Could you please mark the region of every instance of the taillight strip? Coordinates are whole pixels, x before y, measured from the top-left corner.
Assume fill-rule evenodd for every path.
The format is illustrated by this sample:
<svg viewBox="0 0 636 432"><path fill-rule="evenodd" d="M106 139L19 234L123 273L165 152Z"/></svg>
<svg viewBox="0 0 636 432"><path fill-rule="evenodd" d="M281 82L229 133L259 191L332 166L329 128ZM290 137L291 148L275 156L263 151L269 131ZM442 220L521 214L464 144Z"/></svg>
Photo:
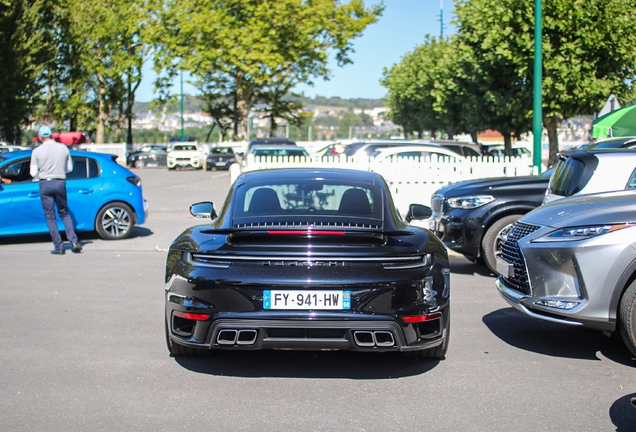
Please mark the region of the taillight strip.
<svg viewBox="0 0 636 432"><path fill-rule="evenodd" d="M321 230L269 230L266 232L270 235L345 235L345 231Z"/></svg>

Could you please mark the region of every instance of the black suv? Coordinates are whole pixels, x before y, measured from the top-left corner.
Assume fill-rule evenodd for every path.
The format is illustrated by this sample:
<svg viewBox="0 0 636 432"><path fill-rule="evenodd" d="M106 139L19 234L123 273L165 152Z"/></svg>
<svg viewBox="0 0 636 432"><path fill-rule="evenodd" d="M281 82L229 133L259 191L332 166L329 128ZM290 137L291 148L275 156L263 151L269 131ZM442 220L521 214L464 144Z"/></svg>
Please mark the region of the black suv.
<svg viewBox="0 0 636 432"><path fill-rule="evenodd" d="M497 248L497 237L502 230L528 212L541 205L553 170L551 169L538 176L505 177L462 181L448 185L436 191L432 198L433 215L431 219L431 228L448 248L460 253L475 262L481 258L491 271L497 275L495 255Z"/></svg>

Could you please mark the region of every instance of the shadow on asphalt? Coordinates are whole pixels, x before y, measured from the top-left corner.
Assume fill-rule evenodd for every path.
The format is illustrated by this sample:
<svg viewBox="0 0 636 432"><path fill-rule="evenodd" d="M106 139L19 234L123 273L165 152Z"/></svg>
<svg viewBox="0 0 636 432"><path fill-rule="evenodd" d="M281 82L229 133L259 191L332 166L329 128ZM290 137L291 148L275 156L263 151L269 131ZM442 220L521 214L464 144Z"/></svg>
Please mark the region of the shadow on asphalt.
<svg viewBox="0 0 636 432"><path fill-rule="evenodd" d="M13 244L45 243L51 243L51 238L49 234L31 234L25 235L0 237L0 245ZM87 232L78 232L77 235L80 242L83 245L93 243L86 240L99 240L101 239L95 231L91 231ZM133 232L129 238L143 237L147 237L154 234L152 230L143 227L135 226ZM62 230L62 239L66 242L66 238Z"/></svg>
<svg viewBox="0 0 636 432"><path fill-rule="evenodd" d="M49 234L41 234L39 235L28 235L12 236L0 237L0 244L4 245L7 244L18 244L39 243L46 242L51 243L51 238ZM65 239L64 234L61 238Z"/></svg>
<svg viewBox="0 0 636 432"><path fill-rule="evenodd" d="M478 263L474 263L465 258L461 257L451 257L450 267L451 273L466 275L477 275L489 277L494 277L495 276L488 268L485 264Z"/></svg>
<svg viewBox="0 0 636 432"><path fill-rule="evenodd" d="M636 431L636 407L634 407L630 401L632 398L636 397L636 393L624 396L613 403L609 411L609 415L612 422L616 428L616 432L631 432Z"/></svg>
<svg viewBox="0 0 636 432"><path fill-rule="evenodd" d="M550 356L587 360L599 360L598 352L612 361L627 366L636 367L636 361L623 343L616 331L609 338L601 332L576 326L570 326L541 320L528 317L513 308L506 308L497 310L486 315L482 319L484 323L492 333L506 343L520 349Z"/></svg>
<svg viewBox="0 0 636 432"><path fill-rule="evenodd" d="M215 351L204 357L175 357L176 362L186 369L199 373L220 376L227 376L251 378L283 378L352 379L392 379L420 375L433 369L440 362L436 360L419 360L401 357L398 353L359 353L347 351L292 351L264 350L262 351Z"/></svg>

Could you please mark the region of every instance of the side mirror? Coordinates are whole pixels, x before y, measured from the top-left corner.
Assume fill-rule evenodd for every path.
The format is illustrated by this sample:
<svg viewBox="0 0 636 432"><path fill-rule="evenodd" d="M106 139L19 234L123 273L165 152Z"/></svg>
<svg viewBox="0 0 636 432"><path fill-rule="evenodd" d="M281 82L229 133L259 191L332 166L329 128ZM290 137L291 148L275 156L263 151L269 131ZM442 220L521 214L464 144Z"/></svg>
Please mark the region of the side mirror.
<svg viewBox="0 0 636 432"><path fill-rule="evenodd" d="M412 204L409 206L409 210L406 216L406 222L410 222L413 220L423 220L428 218L432 216L432 210L430 207L419 204Z"/></svg>
<svg viewBox="0 0 636 432"><path fill-rule="evenodd" d="M194 217L201 218L211 218L213 219L217 217L217 214L215 210L212 202L200 202L190 206L190 212Z"/></svg>

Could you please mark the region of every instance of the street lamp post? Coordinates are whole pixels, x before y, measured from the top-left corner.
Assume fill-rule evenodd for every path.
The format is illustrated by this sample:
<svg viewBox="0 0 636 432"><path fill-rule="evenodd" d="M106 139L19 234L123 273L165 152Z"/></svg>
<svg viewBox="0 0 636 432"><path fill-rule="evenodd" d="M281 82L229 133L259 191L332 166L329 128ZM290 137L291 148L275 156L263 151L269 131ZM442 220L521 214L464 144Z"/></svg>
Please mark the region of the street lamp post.
<svg viewBox="0 0 636 432"><path fill-rule="evenodd" d="M181 71L180 76L180 107L181 123L180 138L182 142L185 140L184 129L184 112L183 91L183 71Z"/></svg>
<svg viewBox="0 0 636 432"><path fill-rule="evenodd" d="M533 126L533 165L537 167L538 173L541 173L542 163L542 0L535 0L535 20L534 69Z"/></svg>
<svg viewBox="0 0 636 432"><path fill-rule="evenodd" d="M443 22L443 0L440 0L440 39L443 39L444 34L443 36L444 30L443 32L444 27Z"/></svg>

